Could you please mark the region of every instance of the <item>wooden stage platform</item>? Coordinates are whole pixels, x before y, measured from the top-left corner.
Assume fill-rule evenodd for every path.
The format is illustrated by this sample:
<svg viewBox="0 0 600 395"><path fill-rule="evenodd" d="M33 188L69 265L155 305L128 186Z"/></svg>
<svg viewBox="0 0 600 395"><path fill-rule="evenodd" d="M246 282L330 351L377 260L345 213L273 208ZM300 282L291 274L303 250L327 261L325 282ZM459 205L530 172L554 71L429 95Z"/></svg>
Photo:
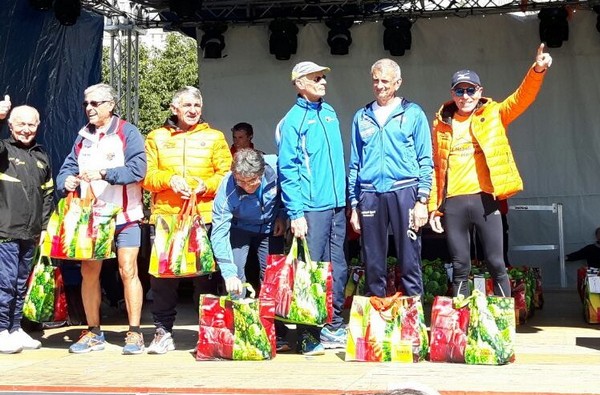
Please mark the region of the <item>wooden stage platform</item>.
<svg viewBox="0 0 600 395"><path fill-rule="evenodd" d="M43 342L42 349L11 355L0 355L0 392L23 393L149 393L156 394L179 393L220 394L367 394L385 390L399 383L418 382L426 384L446 395L473 394L600 394L600 326L588 325L583 321L581 304L575 291L545 290L545 309L539 310L529 322L517 328L516 363L504 366L473 366L458 364L421 362L417 364L343 362L344 350L329 350L325 356L307 357L296 354L279 354L274 360L261 362L227 361L196 362L191 353L195 345L197 329L196 316L190 303L181 305L174 337L178 349L165 355L149 355L125 356L120 354L126 328L123 315L106 317L103 327L109 344L105 350L82 355L68 354L68 346L79 337L81 327L64 327L31 333ZM148 345L154 332L148 304L144 308L143 329Z"/></svg>

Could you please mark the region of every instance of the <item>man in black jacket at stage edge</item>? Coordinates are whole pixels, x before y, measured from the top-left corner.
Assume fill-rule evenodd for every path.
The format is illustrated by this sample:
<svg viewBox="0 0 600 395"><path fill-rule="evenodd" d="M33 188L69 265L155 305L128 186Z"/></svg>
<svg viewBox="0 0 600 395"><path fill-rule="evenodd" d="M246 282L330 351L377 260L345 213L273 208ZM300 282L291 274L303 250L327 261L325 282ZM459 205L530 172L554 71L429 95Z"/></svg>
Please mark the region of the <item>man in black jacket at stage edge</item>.
<svg viewBox="0 0 600 395"><path fill-rule="evenodd" d="M18 106L13 109L8 120L11 136L0 141L0 353L17 353L25 349L37 349L41 347L41 342L30 337L21 327L21 321L29 269L42 232L46 227L53 208L53 182L49 157L42 147L36 143L35 139L40 121L38 110L29 106ZM0 119L6 118L11 105L9 96L5 96L4 100L0 101Z"/></svg>

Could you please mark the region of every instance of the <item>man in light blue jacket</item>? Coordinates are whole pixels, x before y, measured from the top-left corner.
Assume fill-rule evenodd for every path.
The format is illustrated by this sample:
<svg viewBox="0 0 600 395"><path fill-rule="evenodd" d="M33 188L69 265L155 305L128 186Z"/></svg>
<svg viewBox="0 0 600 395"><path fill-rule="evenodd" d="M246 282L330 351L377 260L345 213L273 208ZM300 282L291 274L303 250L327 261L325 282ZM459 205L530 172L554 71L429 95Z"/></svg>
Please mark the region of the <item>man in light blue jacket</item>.
<svg viewBox="0 0 600 395"><path fill-rule="evenodd" d="M345 207L346 203L346 179L343 146L337 114L331 106L323 101L327 83L325 75L330 69L311 62L300 62L293 68L291 80L298 93L295 103L278 125L276 135L279 151L278 163L282 196L294 237L306 238L312 261L331 261L333 277L333 320L319 331L317 327L298 326L298 350L305 355L324 355L324 347L331 348L345 347L346 335L342 314L344 299L344 289L347 279L347 264L344 253L344 246L346 227Z"/></svg>
<svg viewBox="0 0 600 395"><path fill-rule="evenodd" d="M396 95L402 81L400 66L391 59L381 59L374 63L371 69L372 83L375 100L357 111L353 118L348 190L352 211L350 222L355 231L362 234L362 255L365 265L367 295L386 297L388 237L388 229L392 230L398 263L401 270L401 290L405 296L421 295L423 291L420 256L421 244L419 228L428 222L427 202L431 188L433 166L431 134L427 118L420 106Z"/></svg>
<svg viewBox="0 0 600 395"><path fill-rule="evenodd" d="M225 175L217 191L213 205L211 240L214 255L224 280L227 292L235 297L244 295L243 285L246 281L245 267L250 248L256 249L260 266L260 280L263 280L268 254L283 254L283 236L285 229L285 215L281 209L281 201L277 183L277 173L272 167L266 164L262 154L254 149L245 148L237 151L233 159L231 171ZM277 343L277 352L288 351L290 347L285 340L287 329L283 323L276 321Z"/></svg>

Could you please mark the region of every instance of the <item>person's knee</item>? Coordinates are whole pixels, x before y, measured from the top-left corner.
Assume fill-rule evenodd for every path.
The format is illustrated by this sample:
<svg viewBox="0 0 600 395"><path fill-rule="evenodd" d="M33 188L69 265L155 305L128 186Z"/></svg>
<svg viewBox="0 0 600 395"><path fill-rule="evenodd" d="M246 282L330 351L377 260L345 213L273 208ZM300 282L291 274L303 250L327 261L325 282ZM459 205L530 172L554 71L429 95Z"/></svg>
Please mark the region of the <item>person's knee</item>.
<svg viewBox="0 0 600 395"><path fill-rule="evenodd" d="M137 261L125 260L119 266L119 271L121 278L124 283L132 281L138 278Z"/></svg>

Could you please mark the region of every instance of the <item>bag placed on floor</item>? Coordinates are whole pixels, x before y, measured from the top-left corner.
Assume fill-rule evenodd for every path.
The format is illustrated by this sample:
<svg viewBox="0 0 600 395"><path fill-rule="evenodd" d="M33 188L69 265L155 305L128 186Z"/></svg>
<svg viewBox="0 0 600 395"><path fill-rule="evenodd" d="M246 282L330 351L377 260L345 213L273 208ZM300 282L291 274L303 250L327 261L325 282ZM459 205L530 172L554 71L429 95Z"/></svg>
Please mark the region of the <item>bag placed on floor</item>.
<svg viewBox="0 0 600 395"><path fill-rule="evenodd" d="M261 286L259 299L274 300L276 318L283 321L292 323L314 325L320 325L331 322L333 313L332 300L333 284L331 266L330 262L315 262L311 260L306 241L302 239L304 254L304 260L298 259L298 242L295 237L288 255L268 255L267 263L263 282Z"/></svg>
<svg viewBox="0 0 600 395"><path fill-rule="evenodd" d="M209 239L207 229L201 217L196 210L196 200L194 193L191 198L185 201L178 215L157 215L155 223L155 232L148 273L156 277L160 278L189 277L215 272L217 269Z"/></svg>
<svg viewBox="0 0 600 395"><path fill-rule="evenodd" d="M68 318L68 310L64 285L61 272L60 267L54 266L50 258L46 256L39 255L33 267L28 280L28 284L23 307L23 316L31 321L40 323L45 322L53 322L66 321Z"/></svg>
<svg viewBox="0 0 600 395"><path fill-rule="evenodd" d="M474 290L472 295L468 297L469 301L469 323L467 331L467 343L465 349L465 363L470 364L483 364L500 365L513 362L515 357L514 348L516 323L515 316L514 299L510 297L486 296L477 290Z"/></svg>
<svg viewBox="0 0 600 395"><path fill-rule="evenodd" d="M469 322L469 314L468 301L455 306L453 302L456 298L436 296L433 303L431 317L430 361L435 362L448 362L465 363L465 358L464 353L467 341L467 330Z"/></svg>
<svg viewBox="0 0 600 395"><path fill-rule="evenodd" d="M345 361L404 362L417 362L425 359L429 347L427 331L420 297L416 296L405 297L398 293L394 296L382 298L376 297L354 296L351 308L345 357Z"/></svg>
<svg viewBox="0 0 600 395"><path fill-rule="evenodd" d="M595 324L600 323L600 277L596 268L590 268L586 273L583 282L583 295L584 293L583 301L584 315L586 323Z"/></svg>
<svg viewBox="0 0 600 395"><path fill-rule="evenodd" d="M276 340L274 320L274 305L273 301L255 299L254 291L249 284L244 284L250 290L250 298L235 299L228 296L201 295L199 303L199 330L196 356L196 360L262 360L274 358L276 354Z"/></svg>
<svg viewBox="0 0 600 395"><path fill-rule="evenodd" d="M46 235L42 245L42 255L60 259L85 260L101 260L114 257L113 242L116 225L116 216L123 209L116 205L99 200L94 196L89 187L86 198L80 198L76 192L71 192L64 198L60 199L48 223Z"/></svg>

